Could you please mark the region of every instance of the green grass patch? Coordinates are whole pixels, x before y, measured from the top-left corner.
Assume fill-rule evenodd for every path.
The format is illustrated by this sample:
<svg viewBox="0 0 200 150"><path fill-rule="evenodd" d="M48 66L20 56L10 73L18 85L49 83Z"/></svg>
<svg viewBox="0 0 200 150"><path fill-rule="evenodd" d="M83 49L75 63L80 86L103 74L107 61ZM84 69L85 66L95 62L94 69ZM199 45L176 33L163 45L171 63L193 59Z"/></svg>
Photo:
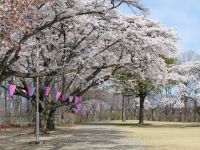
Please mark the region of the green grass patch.
<svg viewBox="0 0 200 150"><path fill-rule="evenodd" d="M148 121L143 125L139 125L138 126L137 121L128 121L123 123L120 121L113 121L108 124L113 125L120 130L124 132L129 136L132 137L137 140L144 145L145 145L147 150L200 150L200 123L194 123L162 122L156 122ZM108 122L103 122L106 123Z"/></svg>

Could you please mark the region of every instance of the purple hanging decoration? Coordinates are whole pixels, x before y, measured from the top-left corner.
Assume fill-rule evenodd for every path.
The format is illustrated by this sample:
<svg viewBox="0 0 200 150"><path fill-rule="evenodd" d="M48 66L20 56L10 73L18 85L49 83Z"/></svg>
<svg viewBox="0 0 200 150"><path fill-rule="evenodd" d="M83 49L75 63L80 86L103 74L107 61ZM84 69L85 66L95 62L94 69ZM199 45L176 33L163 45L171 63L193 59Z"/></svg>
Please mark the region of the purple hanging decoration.
<svg viewBox="0 0 200 150"><path fill-rule="evenodd" d="M29 97L33 96L33 95L35 91L35 87L30 86L29 85L27 89L28 91L28 96L31 96Z"/></svg>
<svg viewBox="0 0 200 150"><path fill-rule="evenodd" d="M57 91L55 96L56 98L56 102L61 96L61 92Z"/></svg>
<svg viewBox="0 0 200 150"><path fill-rule="evenodd" d="M82 106L80 102L77 106L78 112L82 112Z"/></svg>
<svg viewBox="0 0 200 150"><path fill-rule="evenodd" d="M47 86L45 87L44 88L44 92L45 96L48 96L51 90L51 87Z"/></svg>
<svg viewBox="0 0 200 150"><path fill-rule="evenodd" d="M80 98L77 96L76 95L74 102L75 106L76 105L80 103Z"/></svg>
<svg viewBox="0 0 200 150"><path fill-rule="evenodd" d="M14 93L16 89L16 85L12 84L11 84L9 85L8 86L8 90L10 97L13 97Z"/></svg>
<svg viewBox="0 0 200 150"><path fill-rule="evenodd" d="M73 101L73 96L69 96L68 99L70 103Z"/></svg>
<svg viewBox="0 0 200 150"><path fill-rule="evenodd" d="M6 90L8 93L7 97L9 94L9 85L6 86Z"/></svg>
<svg viewBox="0 0 200 150"><path fill-rule="evenodd" d="M82 106L81 101L82 103L82 97L80 95L79 97L75 97L75 103L77 111L76 109L77 112L82 112Z"/></svg>

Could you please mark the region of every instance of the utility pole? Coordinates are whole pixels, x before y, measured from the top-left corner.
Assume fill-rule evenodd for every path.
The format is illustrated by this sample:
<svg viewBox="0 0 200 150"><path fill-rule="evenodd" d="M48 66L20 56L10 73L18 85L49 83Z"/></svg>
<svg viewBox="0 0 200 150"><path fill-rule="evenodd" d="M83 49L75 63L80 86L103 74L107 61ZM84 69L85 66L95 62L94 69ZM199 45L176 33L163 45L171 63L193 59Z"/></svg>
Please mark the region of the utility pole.
<svg viewBox="0 0 200 150"><path fill-rule="evenodd" d="M35 134L36 136L36 142L34 143L39 144L40 143L39 136L39 131L40 133L39 128L39 77L37 77L37 93L36 102L37 100L36 107L36 128L35 126L36 130ZM37 50L37 57L39 60L39 54ZM38 68L38 64L37 62L37 66Z"/></svg>

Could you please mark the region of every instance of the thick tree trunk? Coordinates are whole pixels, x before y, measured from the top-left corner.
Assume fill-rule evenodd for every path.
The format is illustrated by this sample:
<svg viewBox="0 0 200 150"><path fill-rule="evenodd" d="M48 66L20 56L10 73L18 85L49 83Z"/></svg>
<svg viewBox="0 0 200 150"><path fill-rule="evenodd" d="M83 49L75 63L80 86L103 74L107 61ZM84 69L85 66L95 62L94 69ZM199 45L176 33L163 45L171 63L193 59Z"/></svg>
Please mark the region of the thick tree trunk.
<svg viewBox="0 0 200 150"><path fill-rule="evenodd" d="M45 133L46 127L46 122L45 115L42 111L42 113L40 113L39 118L40 122L39 123L40 128L40 132Z"/></svg>
<svg viewBox="0 0 200 150"><path fill-rule="evenodd" d="M56 109L54 110L50 110L49 114L48 115L46 129L46 131L54 131L55 129L55 113Z"/></svg>
<svg viewBox="0 0 200 150"><path fill-rule="evenodd" d="M140 94L140 104L139 117L139 124L143 124L144 122L144 107L145 95L144 94Z"/></svg>
<svg viewBox="0 0 200 150"><path fill-rule="evenodd" d="M46 121L44 112L40 112L39 115L39 130L41 133L45 133L46 127ZM36 131L36 116L34 112L33 127L34 125L34 134Z"/></svg>

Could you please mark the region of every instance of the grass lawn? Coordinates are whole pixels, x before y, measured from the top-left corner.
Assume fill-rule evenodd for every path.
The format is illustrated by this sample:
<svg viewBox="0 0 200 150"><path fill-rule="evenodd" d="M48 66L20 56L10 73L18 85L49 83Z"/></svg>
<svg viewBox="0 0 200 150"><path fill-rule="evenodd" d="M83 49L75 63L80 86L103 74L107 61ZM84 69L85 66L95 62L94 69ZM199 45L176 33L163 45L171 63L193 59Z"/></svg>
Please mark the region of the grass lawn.
<svg viewBox="0 0 200 150"><path fill-rule="evenodd" d="M141 126L137 124L137 121L128 121L124 123L120 121L113 121L112 123L117 126L120 130L127 132L127 135L133 137L146 146L147 146L147 150L200 150L200 123L186 123L166 122L159 122L145 121L145 124Z"/></svg>

